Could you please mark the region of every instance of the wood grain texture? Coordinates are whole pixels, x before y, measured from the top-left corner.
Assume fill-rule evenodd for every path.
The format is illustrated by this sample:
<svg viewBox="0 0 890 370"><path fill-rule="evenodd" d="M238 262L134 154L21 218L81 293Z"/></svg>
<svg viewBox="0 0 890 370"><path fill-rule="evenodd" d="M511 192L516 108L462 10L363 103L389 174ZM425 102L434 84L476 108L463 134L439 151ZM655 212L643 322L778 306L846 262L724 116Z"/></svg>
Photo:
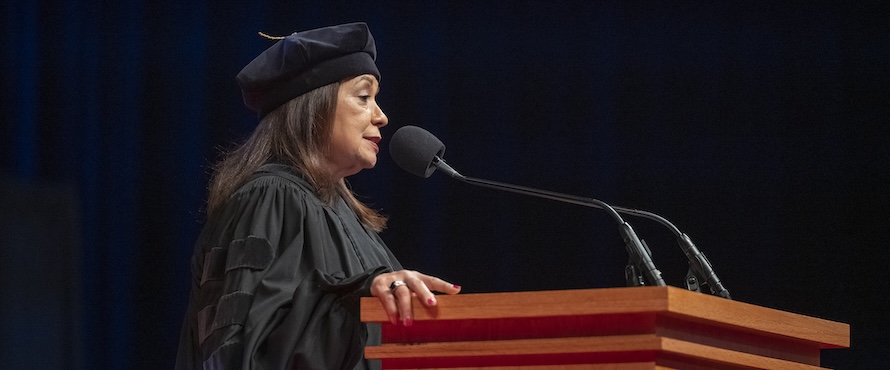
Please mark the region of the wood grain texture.
<svg viewBox="0 0 890 370"><path fill-rule="evenodd" d="M535 363L546 355L565 355L548 357L553 365L564 365L559 359L570 361L581 359L588 361L608 361L618 356L627 361L652 361L656 363L662 358L673 359L674 363L686 361L691 364L707 367L720 368L798 369L805 370L822 369L816 366L729 350L652 335L632 335L628 336L565 338L470 342L456 342L409 344L387 344L380 346L368 347L365 354L367 359L392 359L391 363L411 364L411 359L431 359L436 362L446 358L451 363L476 364L482 365L505 359ZM588 355L585 357L571 357L566 355ZM424 364L422 360L413 363Z"/></svg>
<svg viewBox="0 0 890 370"><path fill-rule="evenodd" d="M414 326L391 325L376 298L362 298L361 320L382 329L382 345L366 347L366 358L381 360L386 369L499 367L504 368L559 368L553 366L641 364L648 369L659 367L693 369L819 369L821 349L849 347L850 325L725 299L672 287L641 287L531 292L469 294L438 297L438 305L430 310L415 300Z"/></svg>
<svg viewBox="0 0 890 370"><path fill-rule="evenodd" d="M415 322L430 320L457 320L606 315L630 315L641 313L677 317L693 321L757 332L820 344L820 348L844 348L850 345L850 329L848 324L836 322L725 299L672 287L639 287L635 288L619 288L503 293L488 293L447 296L438 296L438 305L433 309L427 309L419 302L415 300ZM362 298L361 321L366 322L388 323L386 314L376 298Z"/></svg>

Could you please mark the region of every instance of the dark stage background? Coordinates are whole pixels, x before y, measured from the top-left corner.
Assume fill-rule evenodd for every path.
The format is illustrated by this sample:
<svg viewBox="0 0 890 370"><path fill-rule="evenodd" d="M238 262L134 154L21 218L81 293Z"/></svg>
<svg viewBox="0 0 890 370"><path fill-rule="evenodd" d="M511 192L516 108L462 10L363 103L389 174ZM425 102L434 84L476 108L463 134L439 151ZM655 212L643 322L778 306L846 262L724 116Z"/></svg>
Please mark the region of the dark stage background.
<svg viewBox="0 0 890 370"><path fill-rule="evenodd" d="M852 324L852 349L824 351L824 365L842 369L879 367L888 362L888 210L890 15L886 1L819 3L537 1L533 2L366 2L340 1L278 4L169 1L80 2L64 1L6 1L2 13L2 207L0 358L4 368L159 369L172 367L188 290L188 260L201 224L208 168L219 150L244 137L256 124L256 117L242 105L234 74L269 44L256 31L278 34L350 21L367 21L377 40L382 81L381 104L391 120L384 136L407 124L423 125L448 145L446 160L467 175L597 198L613 204L650 210L668 217L693 238L737 300ZM384 237L405 266L442 276L473 292L612 287L622 286L626 255L614 223L604 212L470 187L437 174L425 181L394 168L384 144L378 167L350 179L355 190L392 218ZM646 220L629 219L653 249L654 259L670 285L681 285L687 265L668 231Z"/></svg>

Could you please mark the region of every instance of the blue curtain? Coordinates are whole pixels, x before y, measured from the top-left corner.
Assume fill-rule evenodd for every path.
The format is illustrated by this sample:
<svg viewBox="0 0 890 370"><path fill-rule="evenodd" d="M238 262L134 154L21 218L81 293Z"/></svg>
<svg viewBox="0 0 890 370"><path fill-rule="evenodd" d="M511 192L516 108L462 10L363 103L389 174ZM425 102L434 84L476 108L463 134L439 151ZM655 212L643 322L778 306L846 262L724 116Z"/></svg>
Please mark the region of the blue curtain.
<svg viewBox="0 0 890 370"><path fill-rule="evenodd" d="M882 290L888 278L888 202L890 47L889 7L882 1L847 4L544 1L400 2L315 1L291 3L145 1L99 2L62 1L4 2L2 28L2 175L14 185L3 196L14 199L21 186L68 191L76 233L70 233L76 267L64 278L77 292L71 321L46 330L69 330L78 343L52 356L73 369L171 368L188 291L190 250L201 226L208 169L220 152L250 133L257 118L243 106L233 75L270 44L255 32L279 34L350 21L367 21L377 40L382 81L381 103L391 122L384 135L405 124L422 125L446 142L446 160L466 175L598 198L613 204L650 210L668 217L697 242L737 300L853 324L853 349L826 352L824 366L865 369L887 362L888 302ZM624 285L623 269L627 258L612 219L598 211L471 187L437 175L423 181L394 168L384 149L378 167L349 179L355 191L392 218L384 238L406 266L455 280L469 292L609 287ZM653 249L654 259L670 285L681 285L688 266L668 231L643 220L629 219ZM13 324L22 318L4 311L0 320L11 368L32 368L38 352L15 347L16 338L40 334ZM30 277L17 275L7 285L29 290ZM37 261L32 270L55 276Z"/></svg>

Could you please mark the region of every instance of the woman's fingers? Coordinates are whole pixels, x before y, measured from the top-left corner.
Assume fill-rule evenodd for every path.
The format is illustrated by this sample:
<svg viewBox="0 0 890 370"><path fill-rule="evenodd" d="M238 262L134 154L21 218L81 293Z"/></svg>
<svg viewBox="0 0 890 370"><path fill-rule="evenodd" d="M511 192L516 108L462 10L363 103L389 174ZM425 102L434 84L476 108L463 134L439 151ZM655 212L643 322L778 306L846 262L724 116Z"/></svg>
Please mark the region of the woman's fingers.
<svg viewBox="0 0 890 370"><path fill-rule="evenodd" d="M392 324L400 322L405 326L412 326L414 317L412 303L412 299L415 295L425 306L435 306L437 302L433 291L449 294L457 294L460 290L460 286L449 283L439 278L408 270L402 270L378 275L372 284L371 293L379 298Z"/></svg>
<svg viewBox="0 0 890 370"><path fill-rule="evenodd" d="M399 321L405 326L408 327L412 326L413 322L412 293L408 285L403 282L403 283L394 287L390 292L395 296L396 300Z"/></svg>
<svg viewBox="0 0 890 370"><path fill-rule="evenodd" d="M371 294L379 299L389 319L390 323L397 324L402 316L402 312L406 310L404 302L396 293L400 291L408 291L402 295L408 297L408 304L407 311L410 311L410 291L406 286L404 280L400 279L398 273L386 273L377 276L372 283L371 290Z"/></svg>
<svg viewBox="0 0 890 370"><path fill-rule="evenodd" d="M461 289L460 285L456 285L445 281L437 277L424 275L426 276L425 283L428 290L436 291L447 294L451 295L459 293Z"/></svg>
<svg viewBox="0 0 890 370"><path fill-rule="evenodd" d="M408 284L412 291L417 297L420 302L427 306L434 306L438 302L433 291L436 291L448 294L456 294L460 291L460 287L433 276L418 274L421 275L417 280L409 280Z"/></svg>
<svg viewBox="0 0 890 370"><path fill-rule="evenodd" d="M410 290L411 296L415 296L422 302L426 305L429 305L429 300L432 299L435 301L432 293L426 285L423 279L426 275L421 274L417 272L416 276L409 278L405 280L407 286Z"/></svg>
<svg viewBox="0 0 890 370"><path fill-rule="evenodd" d="M376 278L375 280L375 284L372 288L372 295L377 296L385 310L391 324L397 324L399 316L397 303L395 295L387 288L382 288L376 285Z"/></svg>

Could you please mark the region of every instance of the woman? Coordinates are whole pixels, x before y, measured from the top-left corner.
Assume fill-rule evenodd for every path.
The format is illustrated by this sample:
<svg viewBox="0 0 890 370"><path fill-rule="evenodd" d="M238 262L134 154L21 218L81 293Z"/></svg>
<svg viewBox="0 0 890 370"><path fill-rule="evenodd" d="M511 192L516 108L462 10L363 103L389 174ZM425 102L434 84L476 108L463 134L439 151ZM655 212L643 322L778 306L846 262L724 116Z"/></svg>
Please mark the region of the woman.
<svg viewBox="0 0 890 370"><path fill-rule="evenodd" d="M246 66L237 76L247 106L259 113L260 123L249 139L217 164L210 186L207 221L196 244L192 262L192 290L180 341L177 369L363 369L372 366L362 358L364 345L379 342L379 333L359 322L359 297L378 296L393 324L412 326L412 294L429 307L437 304L432 290L456 295L461 287L414 271L404 270L376 233L384 228L386 219L357 200L344 183L344 178L376 164L381 131L389 121L376 102L380 75L374 62L376 55L374 40L364 23L355 23L299 32L281 39Z"/></svg>

